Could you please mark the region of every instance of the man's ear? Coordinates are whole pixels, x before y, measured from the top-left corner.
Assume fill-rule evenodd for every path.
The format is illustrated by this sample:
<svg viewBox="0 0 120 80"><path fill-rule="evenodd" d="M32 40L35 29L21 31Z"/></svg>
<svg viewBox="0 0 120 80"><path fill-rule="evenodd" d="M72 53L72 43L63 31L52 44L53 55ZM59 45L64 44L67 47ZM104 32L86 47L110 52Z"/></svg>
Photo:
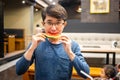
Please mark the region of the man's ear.
<svg viewBox="0 0 120 80"><path fill-rule="evenodd" d="M67 25L67 21L65 21L64 24L65 28Z"/></svg>
<svg viewBox="0 0 120 80"><path fill-rule="evenodd" d="M42 25L44 25L44 22L41 22Z"/></svg>

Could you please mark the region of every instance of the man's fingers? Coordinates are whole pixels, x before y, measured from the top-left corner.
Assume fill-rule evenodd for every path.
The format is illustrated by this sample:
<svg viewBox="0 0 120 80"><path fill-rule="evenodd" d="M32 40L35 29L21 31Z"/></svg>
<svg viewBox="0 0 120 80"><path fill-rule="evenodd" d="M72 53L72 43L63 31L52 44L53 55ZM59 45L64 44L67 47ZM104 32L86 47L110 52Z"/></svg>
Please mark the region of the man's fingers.
<svg viewBox="0 0 120 80"><path fill-rule="evenodd" d="M69 41L69 38L66 36L61 36L60 40L65 41Z"/></svg>
<svg viewBox="0 0 120 80"><path fill-rule="evenodd" d="M40 33L39 35L39 33L35 36L45 38L47 37L43 34L45 33Z"/></svg>
<svg viewBox="0 0 120 80"><path fill-rule="evenodd" d="M33 39L37 41L37 42L44 41L45 41L45 36L43 34L39 33L35 35L33 35Z"/></svg>

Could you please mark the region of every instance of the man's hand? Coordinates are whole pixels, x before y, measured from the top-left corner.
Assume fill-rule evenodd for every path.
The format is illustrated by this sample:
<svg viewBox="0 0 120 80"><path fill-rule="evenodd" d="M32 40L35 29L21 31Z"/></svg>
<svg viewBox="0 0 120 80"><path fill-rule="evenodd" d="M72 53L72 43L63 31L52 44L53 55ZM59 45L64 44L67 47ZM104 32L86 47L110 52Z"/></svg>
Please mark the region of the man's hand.
<svg viewBox="0 0 120 80"><path fill-rule="evenodd" d="M32 43L31 47L35 49L38 45L40 42L45 41L45 37L46 38L44 34L45 33L39 33L37 34L32 36Z"/></svg>
<svg viewBox="0 0 120 80"><path fill-rule="evenodd" d="M36 48L40 42L45 41L45 37L43 33L39 33L37 34L32 36L32 43L29 49L25 52L24 56L27 60L31 60L33 53Z"/></svg>
<svg viewBox="0 0 120 80"><path fill-rule="evenodd" d="M61 36L61 41L63 44L64 48L71 60L73 60L75 56L76 55L72 52L71 45L71 39L70 39L66 36Z"/></svg>
<svg viewBox="0 0 120 80"><path fill-rule="evenodd" d="M60 39L63 44L64 47L66 52L68 53L71 52L71 40L66 36L61 36L61 39Z"/></svg>

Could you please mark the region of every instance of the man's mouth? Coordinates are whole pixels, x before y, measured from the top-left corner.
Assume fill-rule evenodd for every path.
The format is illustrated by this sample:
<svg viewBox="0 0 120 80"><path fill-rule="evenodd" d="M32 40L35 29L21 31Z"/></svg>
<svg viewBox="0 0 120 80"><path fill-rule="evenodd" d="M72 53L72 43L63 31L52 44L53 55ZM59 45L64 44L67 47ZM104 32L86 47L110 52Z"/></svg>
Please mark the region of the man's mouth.
<svg viewBox="0 0 120 80"><path fill-rule="evenodd" d="M62 36L61 35L57 34L45 34L46 39L47 38L54 39L58 39Z"/></svg>

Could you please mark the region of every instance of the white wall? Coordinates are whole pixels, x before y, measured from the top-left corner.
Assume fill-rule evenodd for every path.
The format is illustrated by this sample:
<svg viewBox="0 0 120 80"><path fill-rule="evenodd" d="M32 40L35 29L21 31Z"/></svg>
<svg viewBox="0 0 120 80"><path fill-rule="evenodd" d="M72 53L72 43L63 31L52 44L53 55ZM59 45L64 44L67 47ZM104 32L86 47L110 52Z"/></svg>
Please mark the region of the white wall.
<svg viewBox="0 0 120 80"><path fill-rule="evenodd" d="M30 16L31 12L31 7L29 6L17 7L17 9L15 5L15 7L10 7L9 9L9 6L5 8L4 11L4 28L12 28L21 29L25 29L25 34L31 34L30 30L31 24L31 14Z"/></svg>
<svg viewBox="0 0 120 80"><path fill-rule="evenodd" d="M33 31L34 29L33 33L35 33L35 29L37 24L39 24L42 29L43 27L43 26L41 22L42 22L41 13L41 9L37 10L39 11L34 11L34 24Z"/></svg>
<svg viewBox="0 0 120 80"><path fill-rule="evenodd" d="M7 1L5 2L4 11L4 28L11 28L20 29L24 29L25 31L25 44L26 47L28 43L26 41L27 41L26 39L28 39L28 37L32 35L36 25L37 24L39 23L41 26L40 21L41 23L41 15L40 11L34 13L34 7L31 5L22 4L19 0L17 1L12 1L14 2Z"/></svg>

